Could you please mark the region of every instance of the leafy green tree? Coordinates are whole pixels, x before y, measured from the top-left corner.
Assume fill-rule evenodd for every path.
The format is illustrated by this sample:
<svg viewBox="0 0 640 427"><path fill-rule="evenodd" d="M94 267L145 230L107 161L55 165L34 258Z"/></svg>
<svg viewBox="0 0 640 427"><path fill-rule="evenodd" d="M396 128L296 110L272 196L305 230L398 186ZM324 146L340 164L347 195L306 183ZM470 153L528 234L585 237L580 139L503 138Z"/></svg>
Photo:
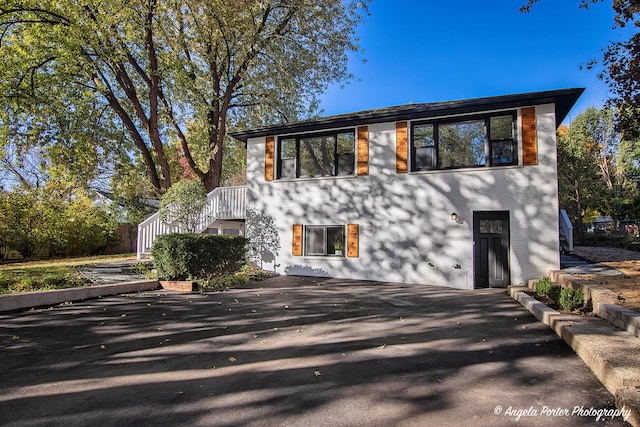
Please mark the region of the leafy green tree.
<svg viewBox="0 0 640 427"><path fill-rule="evenodd" d="M568 128L563 126L558 129L558 181L561 207L567 210L576 227L579 240L583 239L583 223L592 221L595 216L608 215L616 219L640 218L640 212L637 207L640 200L640 192L638 187L640 148L636 142L624 139L615 131L612 111L608 108L600 109L591 107L578 115Z"/></svg>
<svg viewBox="0 0 640 427"><path fill-rule="evenodd" d="M237 186L244 185L246 181L246 149L243 143L231 138L227 138L225 141L225 150L229 155L225 156L223 161L222 176L222 184L225 186Z"/></svg>
<svg viewBox="0 0 640 427"><path fill-rule="evenodd" d="M74 93L74 101L73 105L60 98L52 98L47 90L40 101L44 105L38 105L30 100L13 93L6 87L9 83L0 80L0 87L7 92L0 92L0 176L7 180L9 188L17 185L23 188L42 187L49 179L62 179L73 182L76 186L85 188L87 184L106 171L107 165L111 163L113 150L108 147L119 144L124 135L112 125L113 119L106 110ZM1 73L4 65L0 64Z"/></svg>
<svg viewBox="0 0 640 427"><path fill-rule="evenodd" d="M618 146L615 165L616 177L618 184L616 196L612 202L612 209L614 217L621 219L640 219L640 144L627 140L622 140Z"/></svg>
<svg viewBox="0 0 640 427"><path fill-rule="evenodd" d="M157 210L156 194L150 183L145 177L144 165L137 161L137 159L132 159L125 155L116 162L113 167L113 172L109 177L109 183L105 186L110 188L115 200L122 205L124 213L123 218L124 222L132 224L138 224L147 218Z"/></svg>
<svg viewBox="0 0 640 427"><path fill-rule="evenodd" d="M640 82L640 33L636 32L627 40L613 41L605 48L601 59L593 61L586 65L589 69L600 63L605 67L598 77L608 84L612 95L607 102L608 106L616 111L616 129L628 139L637 139L640 135L640 98L638 94L638 82ZM640 2L633 0L611 0L614 16L614 28L623 28L630 24L637 29L640 25ZM580 0L580 7L586 9L592 4L598 3L605 0ZM527 4L522 7L521 11L528 12L532 6L540 0L528 0Z"/></svg>
<svg viewBox="0 0 640 427"><path fill-rule="evenodd" d="M65 203L59 224L60 230L64 237L64 247L66 254L70 254L91 255L103 252L114 239L114 231L118 224L115 218L108 213L107 210L96 206L87 193L82 195L76 195Z"/></svg>
<svg viewBox="0 0 640 427"><path fill-rule="evenodd" d="M35 193L23 192L5 192L0 194L0 242L4 245L4 250L13 249L19 252L25 259L29 259L45 244L49 237L46 228L46 218L43 212L39 201Z"/></svg>
<svg viewBox="0 0 640 427"><path fill-rule="evenodd" d="M587 126L583 116L579 115L569 128L561 127L558 131L558 182L561 208L566 210L575 226L578 240L584 241L584 228L583 221L588 209L599 209L604 203L603 195L607 191L604 181L598 173L598 167L593 145L587 142L589 138Z"/></svg>
<svg viewBox="0 0 640 427"><path fill-rule="evenodd" d="M215 0L136 0L125 2L110 0L69 1L65 0L5 0L0 9L0 53L4 59L0 67L0 93L17 105L29 105L31 113L44 105L68 104L67 112L72 115L93 104L95 111L107 111L127 133L126 143L132 144L140 155L149 181L158 195L166 192L174 180L166 150L172 137L178 140L188 166L209 191L220 185L226 129L244 117L255 118L265 122L286 121L316 110L319 96L329 84L349 80L346 52L357 50L354 31L366 11L366 1L327 0L321 3L298 0L253 0L242 2ZM206 160L198 164L187 129L189 119L205 123Z"/></svg>
<svg viewBox="0 0 640 427"><path fill-rule="evenodd" d="M167 226L177 228L180 232L193 233L197 232L198 228L201 224L201 213L207 202L207 195L200 181L185 179L174 184L161 198L159 214L161 219Z"/></svg>
<svg viewBox="0 0 640 427"><path fill-rule="evenodd" d="M16 250L26 259L32 258L38 250L48 245L51 256L86 255L100 253L112 242L117 222L106 210L95 205L88 192L77 190L70 190L61 186L48 185L44 188L21 189L0 193L0 243L5 253L10 249Z"/></svg>

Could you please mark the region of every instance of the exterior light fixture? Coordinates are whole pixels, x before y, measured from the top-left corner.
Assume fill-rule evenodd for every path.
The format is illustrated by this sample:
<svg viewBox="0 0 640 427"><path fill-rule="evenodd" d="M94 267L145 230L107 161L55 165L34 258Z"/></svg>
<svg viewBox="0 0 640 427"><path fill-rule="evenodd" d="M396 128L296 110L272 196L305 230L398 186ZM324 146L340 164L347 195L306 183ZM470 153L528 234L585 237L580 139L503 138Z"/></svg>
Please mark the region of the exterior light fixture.
<svg viewBox="0 0 640 427"><path fill-rule="evenodd" d="M451 217L452 221L453 221L457 223L458 219L458 214L454 212L451 215Z"/></svg>

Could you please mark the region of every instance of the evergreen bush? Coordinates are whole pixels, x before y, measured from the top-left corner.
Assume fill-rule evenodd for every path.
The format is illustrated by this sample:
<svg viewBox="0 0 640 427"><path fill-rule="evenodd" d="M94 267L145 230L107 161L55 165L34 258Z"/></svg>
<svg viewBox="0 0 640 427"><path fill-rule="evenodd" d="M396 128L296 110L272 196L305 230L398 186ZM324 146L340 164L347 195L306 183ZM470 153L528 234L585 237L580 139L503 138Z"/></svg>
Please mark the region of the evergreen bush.
<svg viewBox="0 0 640 427"><path fill-rule="evenodd" d="M572 311L584 306L584 297L582 289L563 288L560 293L558 304L563 308L568 311Z"/></svg>
<svg viewBox="0 0 640 427"><path fill-rule="evenodd" d="M544 277L536 282L535 290L537 294L542 295L548 295L550 289L553 284L550 278L548 277Z"/></svg>
<svg viewBox="0 0 640 427"><path fill-rule="evenodd" d="M193 234L171 234L158 237L153 246L152 253L159 280L189 280L208 279L212 277L234 272L240 269L245 260L247 238L240 236Z"/></svg>
<svg viewBox="0 0 640 427"><path fill-rule="evenodd" d="M554 284L552 284L547 294L547 296L557 303L559 302L559 298L562 290L562 286Z"/></svg>

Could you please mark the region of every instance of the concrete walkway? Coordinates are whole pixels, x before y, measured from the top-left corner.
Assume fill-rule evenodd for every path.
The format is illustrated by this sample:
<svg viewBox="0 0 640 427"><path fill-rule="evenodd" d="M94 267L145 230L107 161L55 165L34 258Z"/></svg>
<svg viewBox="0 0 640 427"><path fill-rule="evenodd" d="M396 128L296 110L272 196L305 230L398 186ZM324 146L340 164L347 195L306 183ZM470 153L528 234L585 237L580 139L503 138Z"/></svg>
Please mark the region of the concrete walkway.
<svg viewBox="0 0 640 427"><path fill-rule="evenodd" d="M0 394L0 425L16 426L57 425L138 425L269 426L273 425L354 426L436 426L469 425L473 426L624 425L620 417L613 417L613 397L567 345L502 290L465 291L427 286L290 277L278 277L251 287L213 294L175 293L160 291L110 297L46 309L0 314L0 376L3 390Z"/></svg>
<svg viewBox="0 0 640 427"><path fill-rule="evenodd" d="M122 261L88 265L81 267L80 272L90 279L93 282L97 284L111 284L135 281L144 279L144 277L136 272L133 268L133 266L140 261L132 260L128 261Z"/></svg>
<svg viewBox="0 0 640 427"><path fill-rule="evenodd" d="M595 263L574 255L565 254L561 254L560 259L560 267L563 272L573 274L596 274L606 276L614 276L623 275L623 273L616 269L600 263Z"/></svg>

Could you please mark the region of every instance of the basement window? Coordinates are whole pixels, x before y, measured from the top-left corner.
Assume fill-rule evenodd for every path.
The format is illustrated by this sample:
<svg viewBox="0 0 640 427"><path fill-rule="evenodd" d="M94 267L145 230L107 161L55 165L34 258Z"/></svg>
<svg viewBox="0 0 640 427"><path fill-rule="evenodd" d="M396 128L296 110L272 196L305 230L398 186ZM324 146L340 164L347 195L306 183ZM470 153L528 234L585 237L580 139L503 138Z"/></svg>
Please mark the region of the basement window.
<svg viewBox="0 0 640 427"><path fill-rule="evenodd" d="M344 226L305 226L305 255L312 256L344 256L345 238Z"/></svg>

